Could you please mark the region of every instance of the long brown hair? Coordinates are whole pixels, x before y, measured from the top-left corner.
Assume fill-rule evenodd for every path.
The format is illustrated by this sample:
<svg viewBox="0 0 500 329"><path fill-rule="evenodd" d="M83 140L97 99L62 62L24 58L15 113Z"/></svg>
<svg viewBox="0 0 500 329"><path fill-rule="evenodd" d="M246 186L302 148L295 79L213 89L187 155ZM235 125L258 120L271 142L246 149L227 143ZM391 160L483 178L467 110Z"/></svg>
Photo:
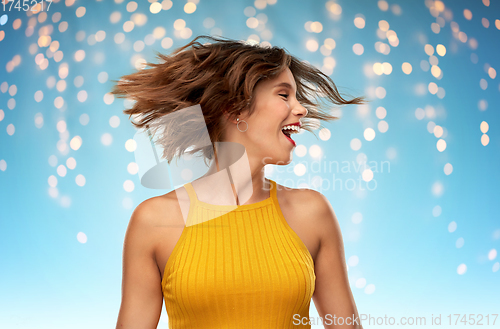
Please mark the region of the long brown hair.
<svg viewBox="0 0 500 329"><path fill-rule="evenodd" d="M357 97L347 100L342 97L333 81L329 77L314 66L291 55L283 48L275 46L269 47L247 44L241 41L206 35L200 35L184 46L176 49L169 55L157 54L160 63L147 63L145 68L136 72L122 77L113 88L112 93L122 98L127 98L135 102L132 108L124 110L124 113L134 117L133 124L136 128L151 128L150 123L163 116L200 103L205 122L195 122L191 120L153 129L153 136L160 131L161 138L156 140L164 149L163 157L170 163L175 156L180 156L185 152L193 154L201 151L206 160L213 158L213 147L198 145L199 136L194 132L203 130L205 123L212 143L224 141L224 111L232 118L248 108L250 116L253 112L253 91L259 81L277 76L288 67L293 74L297 87L297 99L308 110L308 114L302 121L302 128L310 132L317 128L316 122L335 120L339 118L331 114L329 110L321 109L317 100L323 98L337 105L360 104L366 103L364 97ZM199 43L200 38L211 40L203 44Z"/></svg>

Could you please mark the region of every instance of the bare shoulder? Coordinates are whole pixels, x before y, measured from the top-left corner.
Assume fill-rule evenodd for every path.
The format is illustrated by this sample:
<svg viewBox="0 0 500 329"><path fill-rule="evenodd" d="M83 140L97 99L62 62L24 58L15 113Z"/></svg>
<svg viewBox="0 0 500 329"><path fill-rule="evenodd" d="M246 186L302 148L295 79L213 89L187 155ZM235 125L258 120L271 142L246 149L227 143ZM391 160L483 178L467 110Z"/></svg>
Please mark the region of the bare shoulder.
<svg viewBox="0 0 500 329"><path fill-rule="evenodd" d="M139 225L153 227L162 226L166 224L175 224L181 219L179 205L182 201L178 197L181 193L176 193L176 189L172 191L162 195L149 198L140 203L133 212L131 219Z"/></svg>
<svg viewBox="0 0 500 329"><path fill-rule="evenodd" d="M315 214L319 216L327 214L329 212L333 212L333 209L328 199L321 193L315 190L307 188L291 188L277 184L278 196L286 205L294 206L295 211L307 213L308 215Z"/></svg>
<svg viewBox="0 0 500 329"><path fill-rule="evenodd" d="M290 188L277 184L278 196L280 204L282 203L294 212L298 217L307 219L309 225L316 227L320 239L324 239L325 235L329 236L333 233L337 234L338 228L338 222L333 207L327 198L321 193L315 190L307 188Z"/></svg>

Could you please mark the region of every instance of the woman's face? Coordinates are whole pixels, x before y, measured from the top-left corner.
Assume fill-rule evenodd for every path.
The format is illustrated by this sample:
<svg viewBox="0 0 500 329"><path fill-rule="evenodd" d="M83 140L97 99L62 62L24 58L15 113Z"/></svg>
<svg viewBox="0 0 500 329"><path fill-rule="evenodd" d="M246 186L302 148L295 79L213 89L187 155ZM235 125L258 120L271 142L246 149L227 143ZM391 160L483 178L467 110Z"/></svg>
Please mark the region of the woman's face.
<svg viewBox="0 0 500 329"><path fill-rule="evenodd" d="M248 124L248 128L244 133L235 129L233 136L233 141L240 143L245 146L248 155L253 161L260 160L263 165L268 164L288 164L292 159L292 152L295 146L293 142L285 136L281 129L286 125L294 124L300 125L299 119L307 115L307 109L302 106L296 98L296 85L292 72L288 68L275 78L263 80L256 85L254 92L254 111L250 117L246 111L240 116L240 120L245 120ZM240 123L239 126L241 130L247 129L245 123ZM297 135L291 134L291 140Z"/></svg>

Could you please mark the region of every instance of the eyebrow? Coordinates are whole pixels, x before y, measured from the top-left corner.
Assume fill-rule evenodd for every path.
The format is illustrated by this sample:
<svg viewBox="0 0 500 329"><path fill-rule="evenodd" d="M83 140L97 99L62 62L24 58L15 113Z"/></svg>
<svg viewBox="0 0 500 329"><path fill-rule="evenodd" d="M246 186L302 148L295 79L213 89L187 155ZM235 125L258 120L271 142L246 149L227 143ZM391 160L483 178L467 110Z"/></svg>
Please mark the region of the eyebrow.
<svg viewBox="0 0 500 329"><path fill-rule="evenodd" d="M285 82L282 82L278 84L273 87L274 88L281 87L285 87L290 89L293 90L293 88L289 83Z"/></svg>

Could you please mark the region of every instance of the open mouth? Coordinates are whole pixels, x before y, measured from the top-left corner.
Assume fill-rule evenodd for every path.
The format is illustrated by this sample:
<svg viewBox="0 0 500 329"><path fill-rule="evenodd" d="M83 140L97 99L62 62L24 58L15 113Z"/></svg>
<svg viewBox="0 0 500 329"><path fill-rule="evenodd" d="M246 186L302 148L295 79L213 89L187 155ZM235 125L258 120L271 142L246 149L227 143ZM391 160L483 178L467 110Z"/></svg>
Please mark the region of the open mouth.
<svg viewBox="0 0 500 329"><path fill-rule="evenodd" d="M284 126L281 131L290 142L295 146L296 146L296 144L291 137L292 134L297 133L298 133L298 127L296 126Z"/></svg>

